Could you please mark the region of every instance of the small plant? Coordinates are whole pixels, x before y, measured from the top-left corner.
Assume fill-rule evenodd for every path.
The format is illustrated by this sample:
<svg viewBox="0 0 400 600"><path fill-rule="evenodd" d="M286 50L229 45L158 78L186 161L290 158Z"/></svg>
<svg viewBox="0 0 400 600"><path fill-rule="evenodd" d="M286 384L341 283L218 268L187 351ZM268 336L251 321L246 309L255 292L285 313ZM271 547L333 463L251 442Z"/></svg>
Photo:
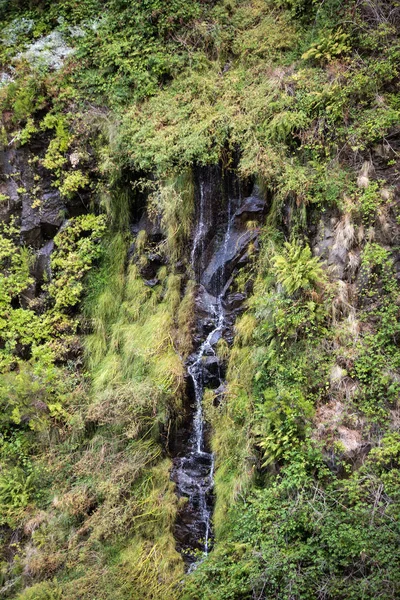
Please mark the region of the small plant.
<svg viewBox="0 0 400 600"><path fill-rule="evenodd" d="M322 288L326 282L326 276L318 257L313 257L309 245L303 247L297 242L285 242L283 253L275 255L272 259L274 273L279 283L281 283L288 294L292 295L299 291L309 291Z"/></svg>
<svg viewBox="0 0 400 600"><path fill-rule="evenodd" d="M93 262L102 255L103 249L99 242L106 228L105 216L97 216L89 214L71 220L63 230L58 233L54 240L56 248L51 257L51 263L54 276L48 287L49 292L55 302L55 309L64 310L77 304L81 297L83 289L82 279L90 269Z"/></svg>
<svg viewBox="0 0 400 600"><path fill-rule="evenodd" d="M80 170L76 170L67 173L63 179L62 183L59 185L59 189L62 196L68 197L72 197L79 189L86 187L89 183L89 177L84 173Z"/></svg>
<svg viewBox="0 0 400 600"><path fill-rule="evenodd" d="M24 145L28 143L31 138L38 130L37 126L36 126L33 118L28 118L27 122L25 126L21 131L19 134L18 138L20 145Z"/></svg>
<svg viewBox="0 0 400 600"><path fill-rule="evenodd" d="M375 221L378 208L383 203L380 195L378 182L370 182L368 186L360 192L359 196L360 208L364 224L367 225L373 224Z"/></svg>
<svg viewBox="0 0 400 600"><path fill-rule="evenodd" d="M301 56L305 60L311 59L323 63L330 62L334 59L344 54L350 53L351 48L349 35L340 28L337 31L326 34L319 39L319 41L312 45L310 49Z"/></svg>

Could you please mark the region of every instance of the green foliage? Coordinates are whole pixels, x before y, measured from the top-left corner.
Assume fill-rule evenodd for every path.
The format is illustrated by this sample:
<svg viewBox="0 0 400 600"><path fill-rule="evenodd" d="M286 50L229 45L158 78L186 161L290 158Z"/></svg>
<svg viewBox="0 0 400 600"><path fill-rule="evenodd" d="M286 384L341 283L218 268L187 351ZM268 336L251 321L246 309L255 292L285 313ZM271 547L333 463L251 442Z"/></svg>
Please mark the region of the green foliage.
<svg viewBox="0 0 400 600"><path fill-rule="evenodd" d="M86 187L89 183L89 177L79 169L78 170L72 171L66 174L61 185L59 187L60 193L67 198L72 196L80 189Z"/></svg>
<svg viewBox="0 0 400 600"><path fill-rule="evenodd" d="M57 29L76 51L60 72L36 72L17 60L12 81L0 89L1 147L20 143L24 152L52 137L36 161L51 173L54 184L68 200L90 185L92 209L105 211L109 221L91 214L69 220L56 237L51 277L37 301L29 302L31 250L20 246L17 223L2 224L0 240L1 428L0 496L4 545L14 544L10 528L25 532L18 545L4 550L13 562L2 567L7 595L24 599L163 598L207 598L273 598L392 599L398 595L398 437L392 417L399 394L399 335L398 292L393 259L387 247L395 230L395 203L380 194L381 181L355 190L353 168L361 159L376 162L386 191L396 179L399 49L394 3L289 0L205 2L96 0L43 1L0 4L4 27L1 61L6 65L31 42ZM255 280L247 312L238 320L233 348L220 341L217 353L229 361L227 392L216 401L211 391L207 396L207 415L213 427L212 445L216 458L215 549L193 574L184 579L182 562L174 547L173 528L178 504L162 449L182 412L184 373L181 357L191 353L196 286L183 275L193 218L193 166L220 163L224 169L237 161L239 174L257 178L272 203L260 254L235 283L248 292L248 277ZM324 214L328 220L349 209L360 238L353 235L344 282L329 285L327 272L304 241ZM165 242L158 246L144 231L135 238L135 252L127 265L130 214L140 215L146 201L154 217L160 218ZM146 286L140 273L154 250L166 259L154 287ZM362 465L341 437L344 429L372 451ZM81 346L76 331L85 334L87 376L93 388L89 396L81 370ZM30 186L16 177L16 189L27 198ZM282 230L290 234L291 243L282 244ZM363 243L361 222L370 229ZM73 37L76 24L86 35ZM361 251L361 271L353 266ZM84 315L76 316L85 295Z"/></svg>
<svg viewBox="0 0 400 600"><path fill-rule="evenodd" d="M38 130L34 122L33 118L28 118L25 126L22 130L19 135L19 142L22 146L23 145L27 144L31 138Z"/></svg>
<svg viewBox="0 0 400 600"><path fill-rule="evenodd" d="M62 587L55 581L51 582L46 581L38 583L28 588L18 595L18 600L61 600L65 598Z"/></svg>
<svg viewBox="0 0 400 600"><path fill-rule="evenodd" d="M310 49L302 55L302 58L306 60L311 59L321 63L330 62L340 56L348 53L351 49L349 35L340 28L336 31L322 35L318 41L312 45Z"/></svg>
<svg viewBox="0 0 400 600"><path fill-rule="evenodd" d="M39 77L33 77L23 70L20 74L20 78L15 82L10 83L5 89L1 90L0 99L0 103L3 110L12 108L13 116L13 120L18 123L31 118L34 113L44 107L46 103L46 95L42 79Z"/></svg>
<svg viewBox="0 0 400 600"><path fill-rule="evenodd" d="M149 202L150 213L154 218L158 218L161 214L161 223L166 237L167 253L169 257L172 261L176 261L182 252L183 246L188 239L191 232L192 217L194 208L193 201L193 197L194 191L191 170L183 173L179 176L168 180L164 183L160 183L159 187L151 196Z"/></svg>
<svg viewBox="0 0 400 600"><path fill-rule="evenodd" d="M286 241L283 254L277 254L272 259L275 274L278 282L282 284L286 292L290 295L292 295L299 291L305 292L321 288L326 280L326 278L318 257L313 257L309 246L303 247L296 242L290 243Z"/></svg>
<svg viewBox="0 0 400 600"><path fill-rule="evenodd" d="M291 134L292 137L295 132L305 128L309 121L306 114L302 112L295 112L286 111L277 113L269 124L267 130L267 134L272 140L285 142Z"/></svg>
<svg viewBox="0 0 400 600"><path fill-rule="evenodd" d="M55 309L62 309L75 306L80 299L83 289L83 278L90 269L93 262L100 257L103 251L99 241L106 228L105 216L96 216L89 214L72 219L54 238L55 250L51 258L51 267L55 276L48 287L49 292L55 301Z"/></svg>
<svg viewBox="0 0 400 600"><path fill-rule="evenodd" d="M274 4L280 7L284 7L289 9L293 17L297 17L301 16L305 14L312 14L312 8L314 4L316 4L315 0L274 0Z"/></svg>
<svg viewBox="0 0 400 600"><path fill-rule="evenodd" d="M375 223L378 208L383 203L379 193L379 186L378 182L370 182L367 188L361 191L359 198L361 212L364 224L367 225Z"/></svg>
<svg viewBox="0 0 400 600"><path fill-rule="evenodd" d="M361 318L365 321L372 320L373 328L363 336L362 341L359 345L354 367L354 374L360 382L360 388L357 397L358 404L371 421L384 422L388 419L388 408L394 405L399 393L399 385L396 374L400 364L400 353L396 343L399 333L399 310L397 304L398 288L394 273L394 267L392 258L387 250L380 245L371 243L366 245L362 256L361 273L363 281L362 295L364 307Z"/></svg>
<svg viewBox="0 0 400 600"><path fill-rule="evenodd" d="M361 272L363 310L360 316L369 326L357 341L347 338L341 347L328 317L332 292L317 260L313 266L319 270L319 276L309 280L307 268L304 286L277 291L276 279L284 281L295 269L303 248L297 243L286 245L285 260L281 261L274 231L268 230L259 263L260 269L249 311L237 324L237 335L229 360L227 397L211 418L215 428L213 447L217 457L216 483L217 499L215 518L217 541L214 551L185 582L184 598L249 598L262 596L266 587L278 598L285 598L289 588L294 598L315 597L324 592L328 598L374 598L378 593L390 599L397 588L397 552L391 544L399 531L393 531L393 509L398 493L398 463L394 457L398 451L398 433L380 439L398 395L397 375L400 364L395 340L398 336L398 286L393 273L393 264L389 251L376 244L367 244L363 252ZM323 453L316 441L316 407L326 403L330 397L347 403L347 427L354 428L350 418L361 411L368 424L362 433L378 444L359 470L353 468L348 449L330 432L323 440ZM338 356L345 355L353 364L346 382L339 383L330 375L332 362L331 342L333 338ZM322 278L325 287L326 301L312 289ZM297 260L291 265L289 256L296 256ZM313 258L308 249L306 263ZM386 465L377 471L377 463ZM388 457L376 460L375 455ZM289 289L295 297L288 298Z"/></svg>
<svg viewBox="0 0 400 600"><path fill-rule="evenodd" d="M63 116L58 116L48 113L41 123L41 129L46 130L50 129L55 131L55 137L51 140L45 156L42 162L44 167L50 170L54 170L59 177L67 162L65 154L68 149L71 142L71 137L68 131L66 121Z"/></svg>
<svg viewBox="0 0 400 600"><path fill-rule="evenodd" d="M107 95L113 103L122 103L132 97L141 98L154 94L158 89L159 82L171 77L172 73L183 66L187 60L185 53L175 52L179 46L179 33L183 26L201 14L201 2L194 2L189 4L180 0L173 0L166 8L160 0L150 0L144 4L137 1L128 3L114 0L108 3L108 18L101 21L95 31L88 31L86 36L80 41L78 56L86 68L81 73L80 82L89 92L101 96ZM124 25L123 32L120 26L122 22Z"/></svg>
<svg viewBox="0 0 400 600"><path fill-rule="evenodd" d="M189 578L183 598L250 598L261 595L268 585L268 593L279 599L287 598L287 589L295 599L317 597L323 593L329 598L373 599L378 595L389 599L398 593L398 559L396 515L398 511L388 498L394 490L383 474L365 478L365 473L376 468L375 456L371 457L358 473L343 481L334 477L327 487L324 481L328 473L321 452L316 448L310 447L303 453L297 453L290 466L283 470L275 482L239 500L230 517L231 523L228 537ZM398 478L398 467L391 475Z"/></svg>
<svg viewBox="0 0 400 600"><path fill-rule="evenodd" d="M263 393L263 401L255 405L257 424L255 428L255 433L262 438L258 445L263 451L263 467L288 458L298 447L305 434L305 423L313 416L313 409L312 404L304 399L301 393L294 389L283 394L277 393L277 389L272 387L266 389Z"/></svg>
<svg viewBox="0 0 400 600"><path fill-rule="evenodd" d="M10 303L12 299L17 296L33 282L29 272L30 264L30 256L29 251L25 248L19 248L17 244L17 239L16 235L18 230L15 224L15 220L12 220L10 224L1 223L0 250L0 263L1 267L0 280L0 301L6 305Z"/></svg>
<svg viewBox="0 0 400 600"><path fill-rule="evenodd" d="M12 468L8 467L6 471L0 475L0 491L1 525L7 524L12 527L16 525L21 515L21 509L25 508L33 496L34 490L34 481L35 475L31 473L27 475L21 468L16 467Z"/></svg>

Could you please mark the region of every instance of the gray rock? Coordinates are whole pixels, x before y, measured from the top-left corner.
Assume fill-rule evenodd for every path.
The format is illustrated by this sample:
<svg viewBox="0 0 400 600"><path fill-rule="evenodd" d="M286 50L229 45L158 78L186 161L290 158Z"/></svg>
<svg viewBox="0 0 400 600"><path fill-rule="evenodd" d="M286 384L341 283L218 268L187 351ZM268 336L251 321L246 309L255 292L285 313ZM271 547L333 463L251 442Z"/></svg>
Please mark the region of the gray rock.
<svg viewBox="0 0 400 600"><path fill-rule="evenodd" d="M24 52L19 53L16 57L18 59L26 59L32 66L37 67L43 66L55 70L62 68L66 58L74 53L74 49L66 43L60 31L54 31L49 34L41 38L28 46Z"/></svg>
<svg viewBox="0 0 400 600"><path fill-rule="evenodd" d="M265 211L266 203L260 196L254 196L247 197L239 209L235 213L235 218L241 218L241 220L248 220L256 218L259 218L261 214Z"/></svg>
<svg viewBox="0 0 400 600"><path fill-rule="evenodd" d="M223 368L221 363L219 359L214 355L212 356L207 356L203 358L203 382L206 387L217 389L220 386L223 375Z"/></svg>
<svg viewBox="0 0 400 600"><path fill-rule="evenodd" d="M328 266L334 267L333 274L339 279L346 279L346 267L348 260L348 250L343 246L338 246L335 242L335 227L338 222L336 218L328 214L319 222L318 227L317 234L312 244L313 253L318 256L327 263Z"/></svg>

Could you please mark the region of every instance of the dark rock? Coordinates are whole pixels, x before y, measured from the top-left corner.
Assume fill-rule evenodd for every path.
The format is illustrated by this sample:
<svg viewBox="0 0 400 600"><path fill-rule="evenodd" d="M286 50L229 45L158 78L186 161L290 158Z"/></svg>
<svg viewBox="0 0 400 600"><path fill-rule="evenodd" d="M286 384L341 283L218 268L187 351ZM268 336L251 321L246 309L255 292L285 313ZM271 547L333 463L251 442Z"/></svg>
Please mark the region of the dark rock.
<svg viewBox="0 0 400 600"><path fill-rule="evenodd" d="M33 155L33 147L31 143L29 147L15 148L8 148L0 153L0 192L10 198L0 209L1 217L8 221L11 214L21 218L21 235L24 242L35 247L40 247L44 240L54 236L64 217L60 214L66 207L61 200L59 192L52 187L52 176L45 169L41 169L30 160ZM47 140L42 139L37 150L39 154L47 146ZM40 187L35 186L35 176L40 172ZM31 206L36 199L41 202L35 209Z"/></svg>
<svg viewBox="0 0 400 600"><path fill-rule="evenodd" d="M213 463L210 459L210 428L202 420L198 410L204 388L215 389L215 406L220 403L225 393L225 365L215 352L216 346L221 338L230 343L233 338L233 330L236 317L242 310L248 293L229 293L238 268L249 260L248 246L252 242L256 243L259 230L246 227L249 220L261 220L266 204L256 193L249 194L250 190L231 172L223 172L221 168L204 168L195 169L195 224L193 235L193 245L188 249L187 256L190 260L190 272L198 284L195 300L195 327L194 340L196 351L188 358L187 365L192 385L187 387L190 404L190 422L186 420L181 430L175 434L176 441L173 446L175 455L171 478L177 485L177 495L186 499L178 515L175 531L177 546L181 551L206 550L204 539L207 531L209 540L213 539L209 526L213 500ZM190 563L191 557L184 554L185 562ZM246 291L252 286L248 283Z"/></svg>
<svg viewBox="0 0 400 600"><path fill-rule="evenodd" d="M133 259L136 249L136 243L134 240L130 246L128 250L127 255L128 261L130 261Z"/></svg>
<svg viewBox="0 0 400 600"><path fill-rule="evenodd" d="M230 294L229 294L226 299L225 304L228 310L232 311L236 311L236 310L241 308L243 304L243 303L247 298L247 294L238 292Z"/></svg>
<svg viewBox="0 0 400 600"><path fill-rule="evenodd" d="M149 287L154 287L159 283L159 279L155 278L154 279L148 280L144 280L144 284L148 286Z"/></svg>
<svg viewBox="0 0 400 600"><path fill-rule="evenodd" d="M146 233L150 242L159 242L163 239L164 235L161 226L161 219L162 218L158 217L153 221L148 215L146 211L142 216L139 222L131 225L131 230L132 234L137 235L139 232L144 230Z"/></svg>
<svg viewBox="0 0 400 600"><path fill-rule="evenodd" d="M33 270L33 275L39 284L43 283L44 279L51 280L51 271L50 262L51 254L54 248L54 241L50 240L49 242L38 251L36 255L36 259Z"/></svg>
<svg viewBox="0 0 400 600"><path fill-rule="evenodd" d="M243 222L250 220L259 219L264 212L266 207L266 203L260 196L254 195L245 199L243 203L240 207L235 213L235 218Z"/></svg>
<svg viewBox="0 0 400 600"><path fill-rule="evenodd" d="M21 229L21 236L25 244L35 247L40 247L43 242L40 219L39 208L32 208L32 201L28 194L24 194L22 200Z"/></svg>
<svg viewBox="0 0 400 600"><path fill-rule="evenodd" d="M17 169L13 166L16 158L16 150L8 147L7 149L0 151L0 193L7 196L8 200L0 203L0 215L2 220L8 221L11 215L13 215L21 209L21 201L17 189L19 187L13 175Z"/></svg>
<svg viewBox="0 0 400 600"><path fill-rule="evenodd" d="M156 265L161 266L165 264L165 258L159 253L154 252L150 252L147 256L148 260L153 263L158 264Z"/></svg>
<svg viewBox="0 0 400 600"><path fill-rule="evenodd" d="M19 303L21 307L25 309L29 308L29 306L31 302L36 296L36 282L34 282L20 294L19 299Z"/></svg>
<svg viewBox="0 0 400 600"><path fill-rule="evenodd" d="M41 207L39 216L42 234L45 240L54 237L64 220L66 212L66 206L62 200L58 191L52 190L44 193L41 198L42 205Z"/></svg>
<svg viewBox="0 0 400 600"><path fill-rule="evenodd" d="M218 388L220 386L221 380L223 377L223 370L224 370L220 361L216 356L207 356L203 358L203 382L205 386L214 389Z"/></svg>

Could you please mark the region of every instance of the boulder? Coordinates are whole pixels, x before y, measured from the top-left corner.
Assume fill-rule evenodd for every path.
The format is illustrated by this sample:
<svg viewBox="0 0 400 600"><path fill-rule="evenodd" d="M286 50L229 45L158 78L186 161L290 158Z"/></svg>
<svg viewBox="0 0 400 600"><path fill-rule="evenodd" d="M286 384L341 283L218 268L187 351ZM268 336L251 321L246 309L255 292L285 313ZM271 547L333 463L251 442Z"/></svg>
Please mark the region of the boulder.
<svg viewBox="0 0 400 600"><path fill-rule="evenodd" d="M205 356L202 363L203 369L203 382L205 386L214 389L218 388L221 384L221 380L223 379L223 368L221 363L217 356Z"/></svg>
<svg viewBox="0 0 400 600"><path fill-rule="evenodd" d="M244 200L243 204L240 207L235 213L235 219L243 222L251 220L259 220L265 211L266 206L266 202L261 197L256 195L252 195Z"/></svg>

